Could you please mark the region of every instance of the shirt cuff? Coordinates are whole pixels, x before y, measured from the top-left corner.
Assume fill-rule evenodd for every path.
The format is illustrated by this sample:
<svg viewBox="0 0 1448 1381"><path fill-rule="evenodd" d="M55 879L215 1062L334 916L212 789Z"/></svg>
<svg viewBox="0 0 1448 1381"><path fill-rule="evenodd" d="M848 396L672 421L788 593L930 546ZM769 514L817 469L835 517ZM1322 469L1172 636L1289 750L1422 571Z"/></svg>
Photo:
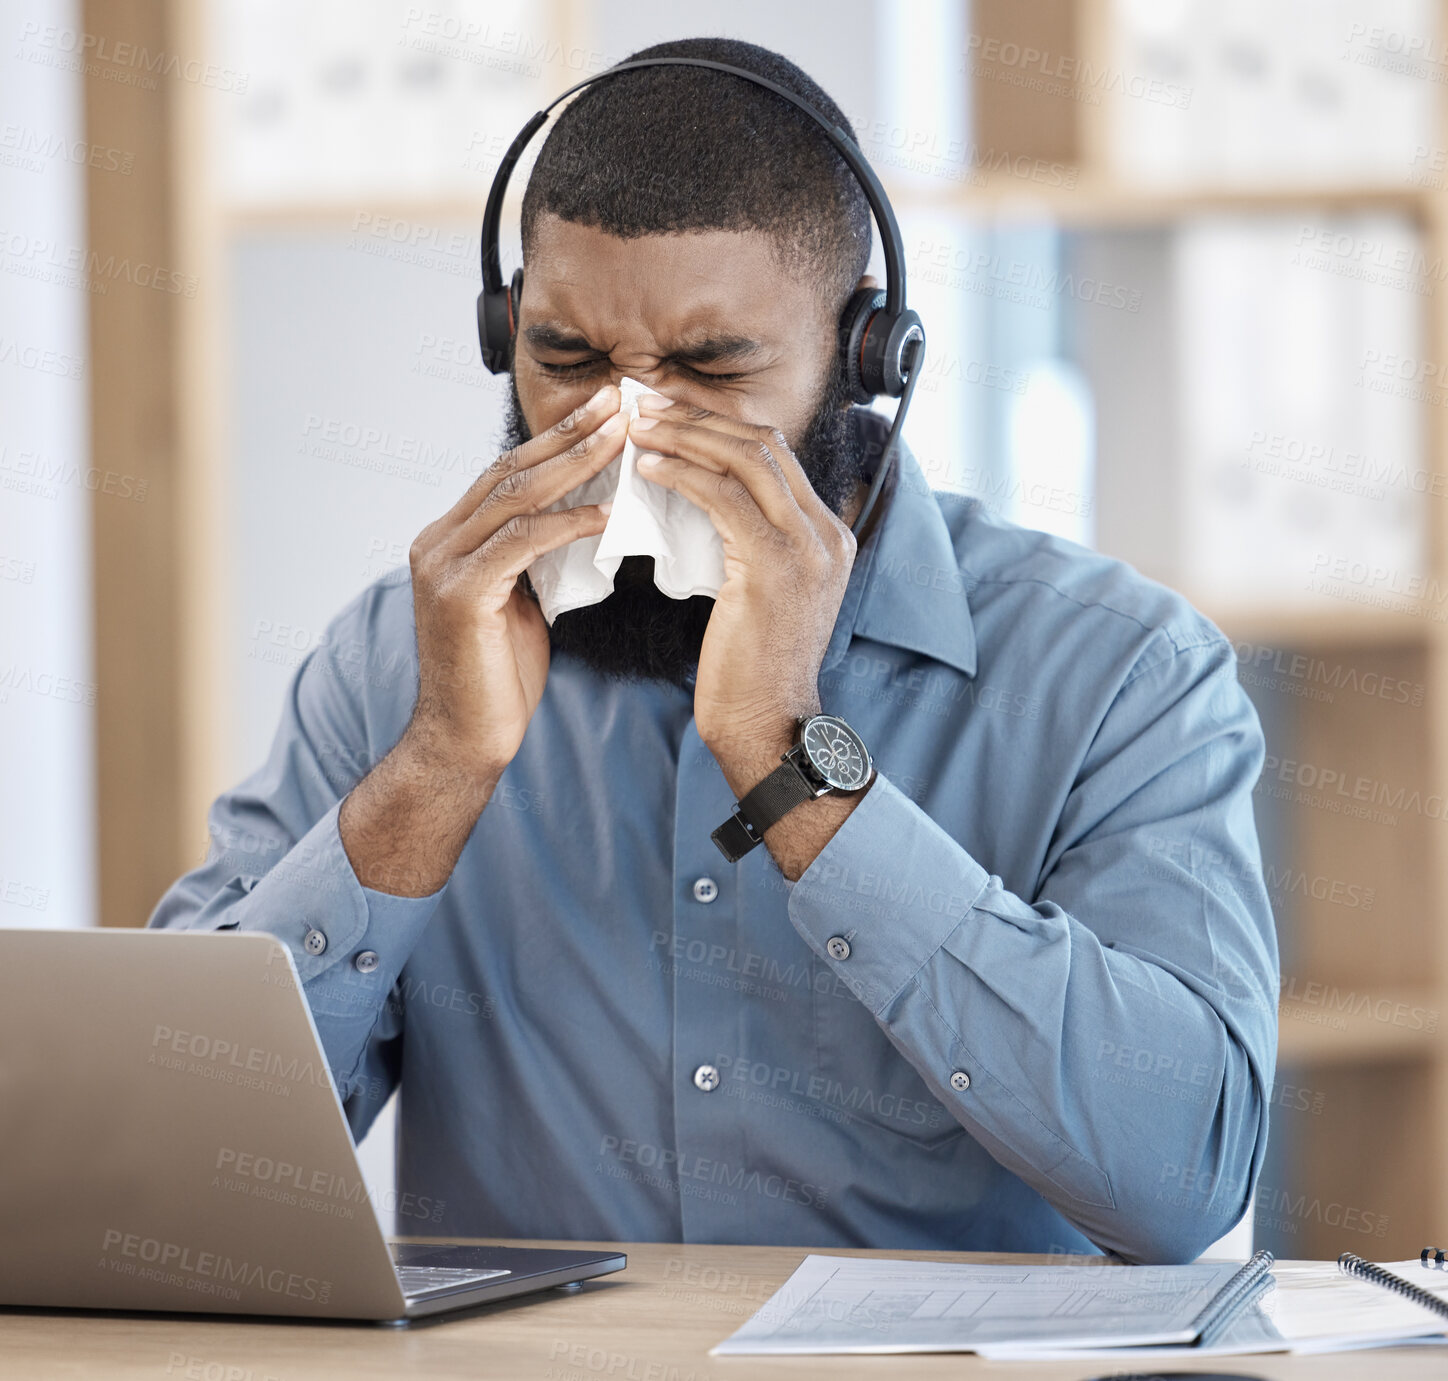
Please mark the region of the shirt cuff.
<svg viewBox="0 0 1448 1381"><path fill-rule="evenodd" d="M991 881L989 872L884 775L877 772L874 782L827 844L788 890L788 914L798 933L877 1018L966 918Z"/></svg>
<svg viewBox="0 0 1448 1381"><path fill-rule="evenodd" d="M339 834L340 799L252 889L233 920L241 929L270 931L286 944L315 1010L319 998L329 1014L341 1015L359 1008L375 1008L381 996L393 986L450 882L423 898L398 896L364 887L357 877Z"/></svg>

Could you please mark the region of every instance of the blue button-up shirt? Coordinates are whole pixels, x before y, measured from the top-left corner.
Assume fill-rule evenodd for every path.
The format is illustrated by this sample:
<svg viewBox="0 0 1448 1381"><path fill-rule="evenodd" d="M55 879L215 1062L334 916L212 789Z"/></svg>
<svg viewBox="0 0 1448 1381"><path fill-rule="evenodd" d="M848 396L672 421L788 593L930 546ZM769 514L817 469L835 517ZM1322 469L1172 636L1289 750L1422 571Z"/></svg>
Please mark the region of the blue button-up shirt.
<svg viewBox="0 0 1448 1381"><path fill-rule="evenodd" d="M270 931L290 947L351 1127L359 1140L399 1080L398 1195L401 1231L457 1235L1027 1251L1108 1249L1132 1260L1189 1260L1241 1218L1263 1160L1275 1050L1278 955L1251 807L1265 746L1227 639L1181 597L1109 557L993 517L978 502L932 491L910 449L902 446L875 529L859 549L818 680L822 706L857 728L877 761L875 782L796 883L786 882L765 845L728 865L709 838L736 800L694 725L690 691L657 683L612 683L557 652L527 734L441 890L423 898L395 897L360 885L338 837L339 802L404 733L417 690L411 573L403 567L374 582L338 614L293 676L267 763L211 805L209 858L170 887L149 920L152 927Z"/></svg>

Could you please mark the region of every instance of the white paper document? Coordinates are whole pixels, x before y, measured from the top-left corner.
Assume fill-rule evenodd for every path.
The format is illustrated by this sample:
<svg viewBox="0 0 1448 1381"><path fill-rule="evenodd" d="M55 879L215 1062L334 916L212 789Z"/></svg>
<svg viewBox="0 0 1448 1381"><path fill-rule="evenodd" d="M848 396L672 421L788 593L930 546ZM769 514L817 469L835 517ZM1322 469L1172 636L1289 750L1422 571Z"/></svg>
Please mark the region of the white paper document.
<svg viewBox="0 0 1448 1381"><path fill-rule="evenodd" d="M1167 1267L1083 1264L1001 1266L810 1255L771 1299L742 1328L711 1350L715 1355L985 1351L990 1344L1030 1343L1063 1349L1185 1343L1197 1337L1202 1316L1223 1286L1242 1269L1241 1263L1206 1263Z"/></svg>

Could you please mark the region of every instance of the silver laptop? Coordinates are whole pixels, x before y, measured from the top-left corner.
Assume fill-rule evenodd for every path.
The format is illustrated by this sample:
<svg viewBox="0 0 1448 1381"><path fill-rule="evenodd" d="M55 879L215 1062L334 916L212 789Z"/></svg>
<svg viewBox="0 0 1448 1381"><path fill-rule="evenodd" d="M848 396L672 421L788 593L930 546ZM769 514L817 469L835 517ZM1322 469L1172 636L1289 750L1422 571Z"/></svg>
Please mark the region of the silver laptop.
<svg viewBox="0 0 1448 1381"><path fill-rule="evenodd" d="M393 1244L386 1241L289 950L275 937L257 932L0 929L0 1305L304 1316L397 1322L584 1281L627 1266L619 1252Z"/></svg>

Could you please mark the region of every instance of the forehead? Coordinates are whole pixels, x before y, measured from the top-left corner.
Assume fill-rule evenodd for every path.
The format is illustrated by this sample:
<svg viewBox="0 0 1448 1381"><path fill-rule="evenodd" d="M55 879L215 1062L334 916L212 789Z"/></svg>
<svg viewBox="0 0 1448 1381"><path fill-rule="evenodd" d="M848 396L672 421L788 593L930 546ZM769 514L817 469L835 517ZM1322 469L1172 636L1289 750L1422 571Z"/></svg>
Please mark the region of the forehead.
<svg viewBox="0 0 1448 1381"><path fill-rule="evenodd" d="M691 332L723 327L764 340L792 341L813 330L820 305L815 291L777 263L772 238L762 231L706 230L623 238L546 213L538 218L527 266L525 299L529 318L569 325L611 341L642 329L662 344Z"/></svg>

